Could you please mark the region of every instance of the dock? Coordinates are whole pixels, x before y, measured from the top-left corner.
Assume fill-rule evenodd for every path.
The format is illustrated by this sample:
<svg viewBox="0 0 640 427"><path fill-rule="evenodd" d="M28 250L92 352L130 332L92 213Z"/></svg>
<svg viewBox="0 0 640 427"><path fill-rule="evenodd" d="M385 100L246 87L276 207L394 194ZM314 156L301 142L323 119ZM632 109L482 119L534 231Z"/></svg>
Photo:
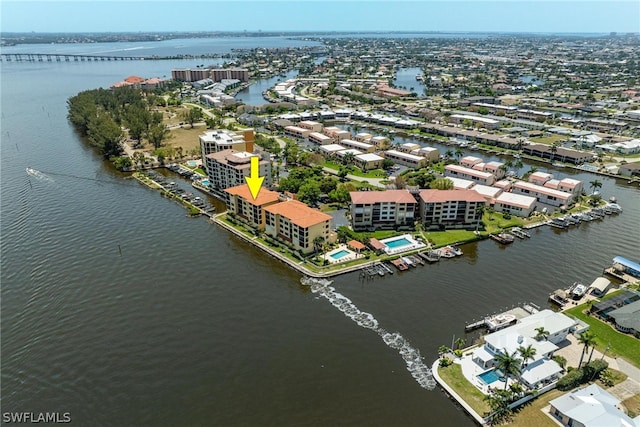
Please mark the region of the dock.
<svg viewBox="0 0 640 427"><path fill-rule="evenodd" d="M485 329L490 332L493 332L510 326L522 319L540 311L540 307L532 303L526 303L519 305L517 305L505 311L485 316L481 320L474 321L465 325L465 332L469 332L480 329Z"/></svg>

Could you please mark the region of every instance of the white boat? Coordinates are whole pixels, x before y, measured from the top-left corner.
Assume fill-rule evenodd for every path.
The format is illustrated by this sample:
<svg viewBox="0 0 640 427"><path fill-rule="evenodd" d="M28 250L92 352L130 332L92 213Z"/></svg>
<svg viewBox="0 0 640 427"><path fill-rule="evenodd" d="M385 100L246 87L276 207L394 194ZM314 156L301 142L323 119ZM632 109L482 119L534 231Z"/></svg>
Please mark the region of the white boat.
<svg viewBox="0 0 640 427"><path fill-rule="evenodd" d="M587 287L581 283L575 282L571 288L570 289L570 294L573 299L580 299L586 293L587 289Z"/></svg>
<svg viewBox="0 0 640 427"><path fill-rule="evenodd" d="M605 208L607 207L614 213L622 213L622 207L616 203L608 203L605 207Z"/></svg>
<svg viewBox="0 0 640 427"><path fill-rule="evenodd" d="M499 314L485 318L485 325L489 331L493 332L504 328L516 322L517 319L515 315L503 313Z"/></svg>

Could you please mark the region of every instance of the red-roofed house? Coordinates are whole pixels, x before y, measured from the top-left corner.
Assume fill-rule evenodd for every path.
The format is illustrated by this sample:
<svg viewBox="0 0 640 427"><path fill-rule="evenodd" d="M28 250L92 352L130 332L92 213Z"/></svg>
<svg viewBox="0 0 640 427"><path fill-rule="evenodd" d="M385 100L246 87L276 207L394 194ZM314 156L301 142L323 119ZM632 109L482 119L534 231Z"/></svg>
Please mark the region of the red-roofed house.
<svg viewBox="0 0 640 427"><path fill-rule="evenodd" d="M422 222L429 228L436 228L440 229L449 228L470 228L476 226L480 216L478 207L482 205L486 205L486 199L476 191L472 190L420 190L420 214Z"/></svg>
<svg viewBox="0 0 640 427"><path fill-rule="evenodd" d="M414 197L406 190L388 190L386 191L369 191L351 192L351 210L352 226L354 230L362 230L391 229L401 227L413 227L415 219L415 214L418 204Z"/></svg>
<svg viewBox="0 0 640 427"><path fill-rule="evenodd" d="M314 240L320 236L326 242L330 242L331 232L331 216L309 207L304 203L294 200L289 200L284 202L273 204L264 208L266 215L266 225L265 230L267 234L284 241L291 245L295 250L299 250L305 253L311 253L314 249Z"/></svg>
<svg viewBox="0 0 640 427"><path fill-rule="evenodd" d="M247 184L232 187L224 190L228 197L227 210L237 215L242 218L250 224L261 229L265 229L265 215L264 208L280 201L278 193L264 188L261 189L256 199L254 199Z"/></svg>

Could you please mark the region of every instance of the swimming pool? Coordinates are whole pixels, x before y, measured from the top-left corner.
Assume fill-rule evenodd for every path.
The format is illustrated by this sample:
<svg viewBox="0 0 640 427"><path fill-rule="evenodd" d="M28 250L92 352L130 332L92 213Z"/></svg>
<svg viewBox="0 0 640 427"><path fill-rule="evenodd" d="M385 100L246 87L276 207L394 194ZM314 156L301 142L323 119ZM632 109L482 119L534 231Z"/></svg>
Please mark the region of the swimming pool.
<svg viewBox="0 0 640 427"><path fill-rule="evenodd" d="M210 181L205 179L206 180L203 180L201 181L202 185L207 186L211 185L210 184Z"/></svg>
<svg viewBox="0 0 640 427"><path fill-rule="evenodd" d="M337 260L346 256L350 254L350 252L346 250L341 250L337 252L330 255L330 257L336 260Z"/></svg>
<svg viewBox="0 0 640 427"><path fill-rule="evenodd" d="M491 370L483 373L477 376L484 382L484 383L488 385L492 384L492 383L500 380L501 376L501 372L494 369Z"/></svg>
<svg viewBox="0 0 640 427"><path fill-rule="evenodd" d="M194 160L189 160L186 162L188 166L192 167L196 167L197 166L197 162Z"/></svg>
<svg viewBox="0 0 640 427"><path fill-rule="evenodd" d="M385 241L384 244L388 247L394 249L400 247L401 247L413 244L409 240L403 237L398 239L389 241Z"/></svg>

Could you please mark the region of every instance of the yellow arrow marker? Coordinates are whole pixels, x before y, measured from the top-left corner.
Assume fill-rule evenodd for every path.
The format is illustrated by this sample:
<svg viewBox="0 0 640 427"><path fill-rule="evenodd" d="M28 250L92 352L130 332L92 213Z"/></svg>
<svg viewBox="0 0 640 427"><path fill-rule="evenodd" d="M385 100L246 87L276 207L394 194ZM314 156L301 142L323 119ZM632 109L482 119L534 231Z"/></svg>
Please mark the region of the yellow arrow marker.
<svg viewBox="0 0 640 427"><path fill-rule="evenodd" d="M259 176L259 157L251 157L251 172L250 176L246 176L245 179L250 190L252 196L254 200L258 197L264 178Z"/></svg>

